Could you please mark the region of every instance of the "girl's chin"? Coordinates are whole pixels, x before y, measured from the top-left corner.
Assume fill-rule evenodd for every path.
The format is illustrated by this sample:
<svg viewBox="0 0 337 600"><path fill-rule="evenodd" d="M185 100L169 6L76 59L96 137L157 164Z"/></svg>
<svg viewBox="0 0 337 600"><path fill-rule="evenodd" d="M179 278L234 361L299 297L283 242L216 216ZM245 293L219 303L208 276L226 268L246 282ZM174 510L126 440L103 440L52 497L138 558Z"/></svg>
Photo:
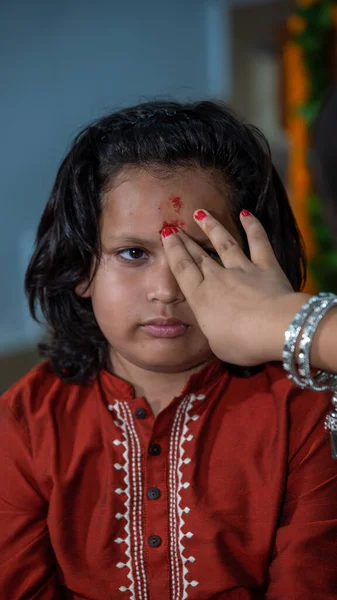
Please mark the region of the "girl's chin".
<svg viewBox="0 0 337 600"><path fill-rule="evenodd" d="M126 363L147 371L162 372L175 372L177 373L196 368L210 360L214 357L210 347L205 344L204 340L199 340L199 345L194 341L190 340L186 343L187 339L183 336L178 338L169 339L151 338L146 341L142 340L141 343L130 343L130 353L125 345L120 351L116 347L111 349L110 358L111 364Z"/></svg>
<svg viewBox="0 0 337 600"><path fill-rule="evenodd" d="M202 353L193 355L194 354L181 353L181 356L177 350L174 352L162 352L164 353L156 352L153 356L149 353L146 357L144 353L137 361L137 359L133 362L139 367L149 371L164 372L183 372L187 370L195 368L213 358L213 355L210 350Z"/></svg>

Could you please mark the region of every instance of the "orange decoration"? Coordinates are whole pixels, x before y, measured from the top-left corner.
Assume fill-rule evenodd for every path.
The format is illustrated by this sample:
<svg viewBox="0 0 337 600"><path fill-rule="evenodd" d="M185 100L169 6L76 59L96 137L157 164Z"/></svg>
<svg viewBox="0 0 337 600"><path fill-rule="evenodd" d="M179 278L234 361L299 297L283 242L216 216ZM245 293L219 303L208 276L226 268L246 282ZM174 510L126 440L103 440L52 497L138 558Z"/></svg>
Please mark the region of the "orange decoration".
<svg viewBox="0 0 337 600"><path fill-rule="evenodd" d="M285 45L283 52L283 59L285 78L286 115L286 127L290 141L290 151L288 177L288 189L294 214L305 242L308 259L310 260L315 254L315 246L311 229L308 211L307 200L311 187L311 180L310 173L307 167L307 156L309 144L308 128L305 120L300 113L300 109L306 102L310 94L310 87L303 59L303 52L300 46L293 41L289 41ZM289 29L293 34L296 27L299 34L299 28L305 21L295 15L288 20ZM314 294L318 291L309 273L305 289L306 292Z"/></svg>
<svg viewBox="0 0 337 600"><path fill-rule="evenodd" d="M294 35L296 35L300 34L305 30L306 26L306 22L301 16L297 15L292 15L288 20L287 26L290 33Z"/></svg>

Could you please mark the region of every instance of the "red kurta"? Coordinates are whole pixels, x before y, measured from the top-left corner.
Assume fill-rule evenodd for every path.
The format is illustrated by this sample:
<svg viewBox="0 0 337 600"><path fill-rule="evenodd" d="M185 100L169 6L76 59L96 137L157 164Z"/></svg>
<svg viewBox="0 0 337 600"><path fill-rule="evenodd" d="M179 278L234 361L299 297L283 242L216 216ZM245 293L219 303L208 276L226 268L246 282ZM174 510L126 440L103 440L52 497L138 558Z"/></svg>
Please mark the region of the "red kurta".
<svg viewBox="0 0 337 600"><path fill-rule="evenodd" d="M328 437L322 426L331 395L299 391L285 377L280 365L267 365L261 373L246 379L230 376L218 358L190 378L183 391L155 418L145 397L135 398L132 386L103 369L98 379L89 386L62 383L52 372L48 362L39 365L1 397L0 429L0 600L56 599L125 600L212 600L219 599L318 600L337 599L337 464L332 461Z"/></svg>

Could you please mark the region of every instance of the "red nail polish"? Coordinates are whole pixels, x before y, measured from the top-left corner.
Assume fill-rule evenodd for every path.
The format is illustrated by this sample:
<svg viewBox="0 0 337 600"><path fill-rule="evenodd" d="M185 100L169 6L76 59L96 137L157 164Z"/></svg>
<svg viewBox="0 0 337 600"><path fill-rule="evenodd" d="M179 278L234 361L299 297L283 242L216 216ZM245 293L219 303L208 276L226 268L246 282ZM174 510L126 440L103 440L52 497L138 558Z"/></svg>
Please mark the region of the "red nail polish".
<svg viewBox="0 0 337 600"><path fill-rule="evenodd" d="M251 214L248 210L244 209L241 211L241 215L244 217L247 217L251 215Z"/></svg>
<svg viewBox="0 0 337 600"><path fill-rule="evenodd" d="M196 219L200 221L207 217L207 215L203 210L199 210L197 211L196 211L195 215L194 215Z"/></svg>
<svg viewBox="0 0 337 600"><path fill-rule="evenodd" d="M165 238L166 238L173 234L174 232L173 228L171 227L164 227L161 231L161 235Z"/></svg>

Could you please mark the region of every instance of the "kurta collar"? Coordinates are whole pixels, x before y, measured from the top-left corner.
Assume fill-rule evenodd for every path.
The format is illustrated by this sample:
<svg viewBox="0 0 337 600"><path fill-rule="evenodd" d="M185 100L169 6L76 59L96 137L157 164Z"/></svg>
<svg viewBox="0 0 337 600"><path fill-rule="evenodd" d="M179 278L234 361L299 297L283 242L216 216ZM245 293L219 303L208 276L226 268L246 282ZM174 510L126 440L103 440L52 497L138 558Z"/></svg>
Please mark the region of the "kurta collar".
<svg viewBox="0 0 337 600"><path fill-rule="evenodd" d="M228 376L228 371L226 365L215 356L197 372L190 376L183 389L178 397L182 397L192 393L199 394L206 393L209 387L215 384L221 377ZM109 393L121 400L130 400L136 397L132 384L104 369L102 369L99 376L103 386L108 388Z"/></svg>

